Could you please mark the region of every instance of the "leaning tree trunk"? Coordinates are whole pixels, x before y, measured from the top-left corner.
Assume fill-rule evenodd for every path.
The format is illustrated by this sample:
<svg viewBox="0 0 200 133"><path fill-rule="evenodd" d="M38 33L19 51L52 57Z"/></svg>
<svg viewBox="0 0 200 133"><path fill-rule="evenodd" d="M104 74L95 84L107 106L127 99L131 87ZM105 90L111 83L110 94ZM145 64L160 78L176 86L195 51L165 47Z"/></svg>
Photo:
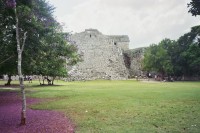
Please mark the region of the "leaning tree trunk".
<svg viewBox="0 0 200 133"><path fill-rule="evenodd" d="M17 44L18 60L18 71L19 79L20 87L22 95L22 104L21 119L21 125L25 125L26 123L26 98L25 94L24 81L21 69L22 59L22 53L24 48L25 42L27 36L26 35L27 32L24 33L23 42L21 48L20 47L19 29L19 23L16 9L15 7L15 11L16 27L16 36Z"/></svg>

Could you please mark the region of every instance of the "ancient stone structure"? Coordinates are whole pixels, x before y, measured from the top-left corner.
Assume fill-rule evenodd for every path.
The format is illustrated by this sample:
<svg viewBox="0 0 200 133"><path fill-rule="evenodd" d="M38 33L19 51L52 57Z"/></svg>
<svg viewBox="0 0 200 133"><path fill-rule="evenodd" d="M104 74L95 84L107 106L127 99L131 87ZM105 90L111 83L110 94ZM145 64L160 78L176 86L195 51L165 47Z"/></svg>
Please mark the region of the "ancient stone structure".
<svg viewBox="0 0 200 133"><path fill-rule="evenodd" d="M130 78L137 76L144 76L146 73L142 71L142 61L144 57L144 53L146 49L146 47L142 47L140 48L132 49L124 51L124 56L126 60L127 63L128 61L127 66L127 70L128 68Z"/></svg>
<svg viewBox="0 0 200 133"><path fill-rule="evenodd" d="M129 37L126 35L119 36L115 36L103 35L102 33L95 29L87 29L83 32L74 34L67 38L71 41L69 42L74 42L78 49L78 53L82 55L82 59L83 61L78 63L77 65L73 66L69 72L69 79L72 80L88 80L103 79L120 80L124 80L128 78L129 74L128 70L125 65L124 58L123 54L125 50L128 50L129 42Z"/></svg>

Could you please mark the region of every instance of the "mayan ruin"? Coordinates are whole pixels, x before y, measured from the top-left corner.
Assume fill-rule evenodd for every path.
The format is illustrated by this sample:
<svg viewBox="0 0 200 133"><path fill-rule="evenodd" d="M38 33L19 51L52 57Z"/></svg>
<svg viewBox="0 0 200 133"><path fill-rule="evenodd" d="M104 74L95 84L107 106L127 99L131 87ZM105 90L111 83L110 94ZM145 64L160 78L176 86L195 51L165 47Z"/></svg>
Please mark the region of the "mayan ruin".
<svg viewBox="0 0 200 133"><path fill-rule="evenodd" d="M87 80L104 79L119 80L123 80L128 79L129 73L124 61L124 51L127 51L129 48L129 37L126 35L105 35L95 29L86 29L85 31L71 35L70 40L74 42L77 45L79 54L80 54L84 57L82 57L83 61L78 63L77 65L73 66L69 72L70 79L73 80Z"/></svg>

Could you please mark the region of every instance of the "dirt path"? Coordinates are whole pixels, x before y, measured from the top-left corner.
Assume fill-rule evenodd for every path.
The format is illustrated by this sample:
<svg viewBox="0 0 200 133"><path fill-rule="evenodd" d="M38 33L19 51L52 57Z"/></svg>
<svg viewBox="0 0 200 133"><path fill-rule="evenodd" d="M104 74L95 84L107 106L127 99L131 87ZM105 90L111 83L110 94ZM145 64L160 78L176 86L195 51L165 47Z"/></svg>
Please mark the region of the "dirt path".
<svg viewBox="0 0 200 133"><path fill-rule="evenodd" d="M27 125L23 126L19 126L20 120L21 102L20 98L16 92L1 92L0 90L0 132L5 133L73 133L74 131L74 125L62 114L54 111L38 110L27 109ZM26 104L31 104L36 102L38 100L32 99L28 99Z"/></svg>

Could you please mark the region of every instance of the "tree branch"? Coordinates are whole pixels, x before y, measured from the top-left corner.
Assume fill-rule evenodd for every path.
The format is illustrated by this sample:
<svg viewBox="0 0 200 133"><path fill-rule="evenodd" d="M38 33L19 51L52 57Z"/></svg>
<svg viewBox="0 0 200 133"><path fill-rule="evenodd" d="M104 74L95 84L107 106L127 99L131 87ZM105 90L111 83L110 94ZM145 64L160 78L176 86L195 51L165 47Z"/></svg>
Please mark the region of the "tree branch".
<svg viewBox="0 0 200 133"><path fill-rule="evenodd" d="M21 47L21 52L23 52L25 43L27 36L27 32L24 33L22 48Z"/></svg>
<svg viewBox="0 0 200 133"><path fill-rule="evenodd" d="M0 61L0 65L12 58L15 56L13 55L3 61L1 63Z"/></svg>

